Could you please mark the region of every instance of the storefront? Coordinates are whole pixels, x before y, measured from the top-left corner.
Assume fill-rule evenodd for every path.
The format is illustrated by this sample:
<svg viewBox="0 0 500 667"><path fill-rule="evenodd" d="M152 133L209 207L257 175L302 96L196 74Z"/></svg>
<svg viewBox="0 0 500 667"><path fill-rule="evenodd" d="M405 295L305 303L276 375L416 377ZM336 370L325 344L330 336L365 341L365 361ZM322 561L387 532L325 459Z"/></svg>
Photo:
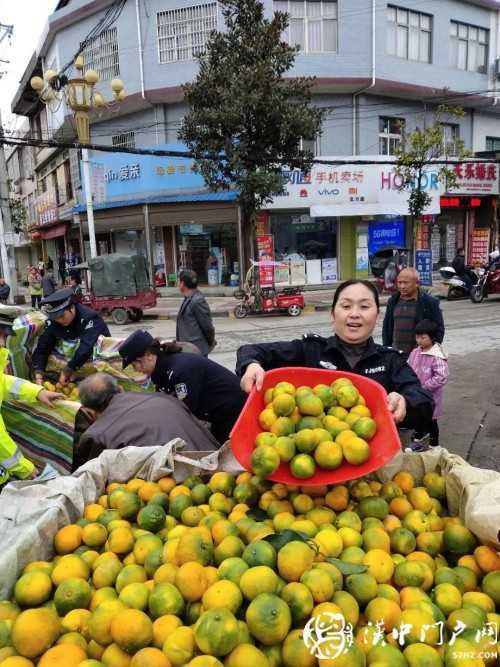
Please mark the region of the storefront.
<svg viewBox="0 0 500 667"><path fill-rule="evenodd" d="M91 162L91 179L95 213L96 239L99 253L118 252L129 254L141 253L147 256L156 285L160 287L175 281L175 275L183 268L196 270L201 283L216 285L235 284L235 274L239 273L241 238L238 219L238 211L235 192L212 193L207 191L202 176L193 172L193 160L180 157L170 158L116 153L94 153ZM88 256L88 232L86 222L86 209L83 203L75 210L80 214L81 226ZM168 150L185 151L183 145L154 146ZM78 223L73 233L80 232Z"/></svg>
<svg viewBox="0 0 500 667"><path fill-rule="evenodd" d="M342 165L316 164L308 175L297 170L285 172L287 183L283 194L275 196L266 213L269 217L268 232L273 238L275 259L304 264L305 284L320 285L354 277L367 278L371 275L369 257L384 247L413 248L413 231L408 223L408 191L401 189L401 180L391 165L384 164L384 159L377 164L363 165ZM436 172L429 168L423 184L432 197L427 213L439 213L439 184ZM340 158L323 158L328 163Z"/></svg>

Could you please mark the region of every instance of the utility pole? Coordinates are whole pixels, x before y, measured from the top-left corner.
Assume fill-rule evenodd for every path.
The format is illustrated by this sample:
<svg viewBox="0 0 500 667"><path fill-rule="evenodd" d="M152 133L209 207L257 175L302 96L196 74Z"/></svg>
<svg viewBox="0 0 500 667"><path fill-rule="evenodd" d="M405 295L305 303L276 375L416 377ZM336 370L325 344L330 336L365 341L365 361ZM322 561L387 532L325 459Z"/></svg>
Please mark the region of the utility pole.
<svg viewBox="0 0 500 667"><path fill-rule="evenodd" d="M6 282L11 288L9 298L10 302L17 293L17 280L12 280L10 268L9 257L6 241L6 232L12 233L9 200L8 177L4 148L3 143L0 147L0 255L2 274ZM0 138L3 138L3 127L0 113ZM13 235L9 234L10 238Z"/></svg>

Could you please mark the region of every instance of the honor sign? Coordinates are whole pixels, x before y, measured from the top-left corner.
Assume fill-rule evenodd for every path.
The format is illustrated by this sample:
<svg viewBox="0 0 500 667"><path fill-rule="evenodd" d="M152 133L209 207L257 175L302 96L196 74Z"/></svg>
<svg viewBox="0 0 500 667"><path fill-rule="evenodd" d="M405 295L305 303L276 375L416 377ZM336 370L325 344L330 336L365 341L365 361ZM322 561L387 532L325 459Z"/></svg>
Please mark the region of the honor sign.
<svg viewBox="0 0 500 667"><path fill-rule="evenodd" d="M373 215L408 215L408 204L409 190L402 190L402 177L397 174L393 165L381 163L377 164L363 165L329 165L315 164L308 175L298 170L285 171L286 183L284 193L274 196L272 203L267 205L267 209L310 209L311 217L327 217ZM430 167L422 179L422 187L431 195L431 202L424 214L436 214L440 212L440 200L441 188L436 170ZM337 159L324 157L325 161Z"/></svg>

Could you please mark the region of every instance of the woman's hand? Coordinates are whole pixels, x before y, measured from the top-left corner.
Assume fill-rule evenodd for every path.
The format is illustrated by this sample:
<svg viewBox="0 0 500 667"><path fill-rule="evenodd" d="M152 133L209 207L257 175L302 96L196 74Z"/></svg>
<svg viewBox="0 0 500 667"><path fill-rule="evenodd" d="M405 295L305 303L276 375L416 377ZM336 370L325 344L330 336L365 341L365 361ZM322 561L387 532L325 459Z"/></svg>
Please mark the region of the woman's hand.
<svg viewBox="0 0 500 667"><path fill-rule="evenodd" d="M70 382L72 377L72 374L66 370L62 370L60 374L59 379L59 383L64 386Z"/></svg>
<svg viewBox="0 0 500 667"><path fill-rule="evenodd" d="M259 392L262 389L263 381L265 373L264 369L257 362L253 362L248 365L240 383L241 388L245 393L250 393L254 385Z"/></svg>
<svg viewBox="0 0 500 667"><path fill-rule="evenodd" d="M404 397L400 394L396 392L390 392L387 397L387 403L389 410L392 414L395 422L397 424L401 422L405 419L406 415L406 401Z"/></svg>
<svg viewBox="0 0 500 667"><path fill-rule="evenodd" d="M67 398L62 393L53 391L49 391L45 389L42 389L37 396L37 400L51 408L54 407L54 401Z"/></svg>

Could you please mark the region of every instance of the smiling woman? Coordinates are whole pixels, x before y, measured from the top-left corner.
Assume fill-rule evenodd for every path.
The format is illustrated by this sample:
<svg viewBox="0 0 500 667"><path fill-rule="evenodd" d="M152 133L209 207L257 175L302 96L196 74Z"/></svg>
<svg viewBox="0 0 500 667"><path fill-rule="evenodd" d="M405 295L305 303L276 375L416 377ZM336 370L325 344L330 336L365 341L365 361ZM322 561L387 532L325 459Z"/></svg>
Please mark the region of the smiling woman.
<svg viewBox="0 0 500 667"><path fill-rule="evenodd" d="M288 366L298 366L346 371L368 376L383 386L388 393L387 402L396 422L411 429L429 423L432 417L433 402L429 393L423 390L417 377L397 350L374 343L372 336L379 314L379 302L377 290L370 281L350 280L341 284L335 293L332 305L331 316L335 334L327 339L314 334L307 334L301 339L284 342L246 345L239 348L237 355L237 372L241 377L241 388L249 393L254 385L261 390L265 370Z"/></svg>

